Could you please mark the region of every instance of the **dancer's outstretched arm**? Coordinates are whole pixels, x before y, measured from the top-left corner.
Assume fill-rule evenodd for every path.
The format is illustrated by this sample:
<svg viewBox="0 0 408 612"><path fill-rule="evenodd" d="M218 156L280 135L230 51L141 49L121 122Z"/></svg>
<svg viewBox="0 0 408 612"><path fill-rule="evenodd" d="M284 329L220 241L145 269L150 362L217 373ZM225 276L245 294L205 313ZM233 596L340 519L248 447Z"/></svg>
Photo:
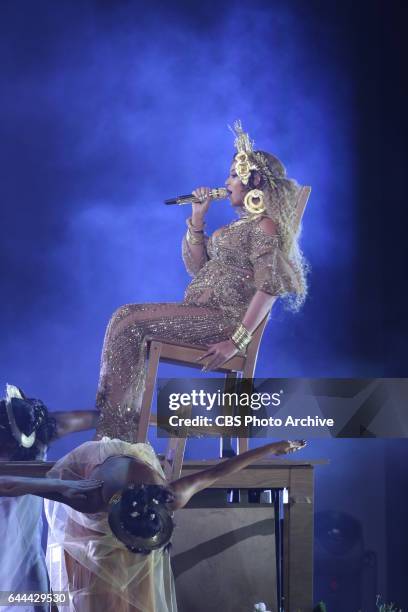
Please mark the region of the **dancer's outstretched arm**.
<svg viewBox="0 0 408 612"><path fill-rule="evenodd" d="M171 489L174 494L175 499L172 505L174 510L182 508L187 504L191 497L200 491L213 485L217 480L230 475L243 469L252 463L265 458L268 454L277 455L285 454L299 450L306 445L306 441L282 441L272 443L256 448L250 450L242 454L221 462L214 466L206 469L194 474L181 478L171 483Z"/></svg>
<svg viewBox="0 0 408 612"><path fill-rule="evenodd" d="M78 410L76 411L64 411L50 412L50 415L56 419L57 427L56 434L54 439L60 438L71 433L93 429L95 429L100 415L99 411L95 410Z"/></svg>
<svg viewBox="0 0 408 612"><path fill-rule="evenodd" d="M0 476L0 497L16 497L29 494L64 503L81 512L97 512L103 504L101 493L102 481L92 480L81 480L75 481L50 478L36 478L16 476Z"/></svg>

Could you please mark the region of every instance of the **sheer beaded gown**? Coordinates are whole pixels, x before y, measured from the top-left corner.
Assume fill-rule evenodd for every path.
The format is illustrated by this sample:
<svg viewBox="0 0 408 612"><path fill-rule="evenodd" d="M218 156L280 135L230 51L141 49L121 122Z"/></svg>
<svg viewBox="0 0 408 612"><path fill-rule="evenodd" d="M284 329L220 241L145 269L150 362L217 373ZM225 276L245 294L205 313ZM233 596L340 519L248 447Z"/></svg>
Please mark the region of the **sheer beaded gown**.
<svg viewBox="0 0 408 612"><path fill-rule="evenodd" d="M174 341L205 346L229 338L241 321L256 290L260 290L278 296L297 291L298 280L295 270L281 249L280 235L267 235L260 225L261 215L251 215L237 220L219 229L209 238L205 236L205 247L201 261L194 261L185 235L182 245L182 255L187 270L193 279L186 289L183 302L177 303L162 303L130 304L120 307L111 318L105 336L101 362L101 372L97 395L97 403L101 416L96 435L97 440L105 436L135 443L141 404L145 383L146 337L159 337Z"/></svg>

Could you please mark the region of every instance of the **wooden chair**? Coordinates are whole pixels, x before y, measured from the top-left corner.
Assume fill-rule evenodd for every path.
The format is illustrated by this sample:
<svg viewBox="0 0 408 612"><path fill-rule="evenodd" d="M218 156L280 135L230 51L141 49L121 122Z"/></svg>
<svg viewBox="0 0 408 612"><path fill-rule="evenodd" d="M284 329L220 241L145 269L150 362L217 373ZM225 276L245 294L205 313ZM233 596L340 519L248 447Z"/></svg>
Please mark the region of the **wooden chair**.
<svg viewBox="0 0 408 612"><path fill-rule="evenodd" d="M147 338L148 348L148 364L145 390L143 395L137 439L138 442L144 442L147 437L148 429L151 418L151 407L158 369L160 362L170 363L197 369L201 369L203 365L197 364L197 359L206 353L206 347L194 345L176 343L160 337ZM226 373L225 390L231 391L238 376L250 379L254 376L258 353L261 341L270 313L268 314L255 330L251 341L247 348L245 355L241 354L236 355L215 371ZM170 438L166 454L164 466L166 477L173 479L178 478L181 472L186 444L186 438ZM294 223L295 227L299 226L306 205L311 191L311 187L301 187L297 203L297 213ZM237 448L238 454L248 450L249 442L248 438L239 438Z"/></svg>

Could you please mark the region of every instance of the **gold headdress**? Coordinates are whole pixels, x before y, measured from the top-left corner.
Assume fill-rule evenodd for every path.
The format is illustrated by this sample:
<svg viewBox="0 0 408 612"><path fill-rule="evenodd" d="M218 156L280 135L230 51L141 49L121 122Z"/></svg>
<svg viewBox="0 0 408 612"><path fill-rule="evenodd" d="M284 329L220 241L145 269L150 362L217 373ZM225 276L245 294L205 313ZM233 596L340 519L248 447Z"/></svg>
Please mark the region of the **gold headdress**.
<svg viewBox="0 0 408 612"><path fill-rule="evenodd" d="M241 120L236 120L232 126L228 126L235 136L234 145L237 151L235 158L235 167L238 175L243 184L247 186L251 170L256 170L273 185L274 179L279 178L273 173L269 167L268 162L264 155L259 151L254 151L255 142L249 138L249 134L243 131ZM253 158L250 161L248 154Z"/></svg>
<svg viewBox="0 0 408 612"><path fill-rule="evenodd" d="M247 185L250 177L251 170L258 170L257 166L249 160L248 153L253 153L255 143L250 139L249 134L244 132L240 120L236 120L232 126L234 127L228 126L234 135L235 136L234 145L237 151L235 158L235 169L239 178L244 185Z"/></svg>
<svg viewBox="0 0 408 612"><path fill-rule="evenodd" d="M240 120L235 120L233 127L229 126L230 130L234 133L235 137L234 145L237 150L235 157L235 170L243 185L248 185L249 180L252 170L260 171L259 166L250 159L249 155L254 156L254 147L255 143L250 139L249 134L244 132ZM244 206L249 213L257 215L261 214L265 211L264 194L262 190L258 189L252 189L246 195L244 199Z"/></svg>
<svg viewBox="0 0 408 612"><path fill-rule="evenodd" d="M242 126L241 120L236 120L232 126L234 127L228 126L234 135L235 136L234 145L238 152L242 152L251 153L254 151L255 142L249 138L249 134L244 132Z"/></svg>

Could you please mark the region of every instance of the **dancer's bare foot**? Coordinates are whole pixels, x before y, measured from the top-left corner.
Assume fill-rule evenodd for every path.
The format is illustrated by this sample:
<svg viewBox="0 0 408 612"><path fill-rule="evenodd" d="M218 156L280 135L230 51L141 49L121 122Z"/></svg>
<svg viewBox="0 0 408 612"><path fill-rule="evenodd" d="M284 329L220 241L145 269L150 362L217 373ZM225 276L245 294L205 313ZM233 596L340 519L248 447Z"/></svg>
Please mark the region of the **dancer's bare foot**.
<svg viewBox="0 0 408 612"><path fill-rule="evenodd" d="M295 452L305 447L307 443L305 440L299 440L291 441L288 440L284 441L277 442L275 446L276 450L271 451L275 455L283 455Z"/></svg>

